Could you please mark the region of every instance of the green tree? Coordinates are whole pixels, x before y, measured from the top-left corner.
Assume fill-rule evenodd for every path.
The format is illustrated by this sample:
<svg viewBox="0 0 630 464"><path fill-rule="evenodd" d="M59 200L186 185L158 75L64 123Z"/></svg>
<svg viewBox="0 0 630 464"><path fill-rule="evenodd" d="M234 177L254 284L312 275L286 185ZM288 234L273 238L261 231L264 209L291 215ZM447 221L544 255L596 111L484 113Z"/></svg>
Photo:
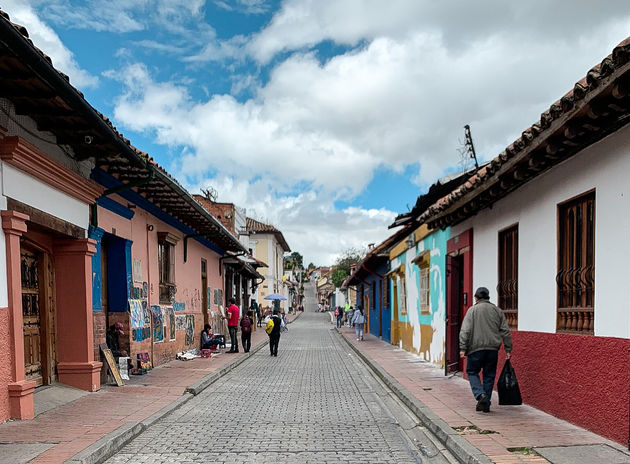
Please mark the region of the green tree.
<svg viewBox="0 0 630 464"><path fill-rule="evenodd" d="M298 268L303 268L303 257L299 252L295 251L296 252L292 252L289 256L289 260L293 262L294 266Z"/></svg>
<svg viewBox="0 0 630 464"><path fill-rule="evenodd" d="M341 287L341 286L344 281L348 276L348 274L344 269L340 268L335 268L332 274L332 281L336 288Z"/></svg>
<svg viewBox="0 0 630 464"><path fill-rule="evenodd" d="M315 263L310 262L308 266L308 270L311 270L316 268L317 267L313 264Z"/></svg>
<svg viewBox="0 0 630 464"><path fill-rule="evenodd" d="M365 255L365 252L356 248L349 248L344 251L337 260L334 267L336 268L343 269L346 273L346 275L350 275L351 266L360 263L363 259Z"/></svg>

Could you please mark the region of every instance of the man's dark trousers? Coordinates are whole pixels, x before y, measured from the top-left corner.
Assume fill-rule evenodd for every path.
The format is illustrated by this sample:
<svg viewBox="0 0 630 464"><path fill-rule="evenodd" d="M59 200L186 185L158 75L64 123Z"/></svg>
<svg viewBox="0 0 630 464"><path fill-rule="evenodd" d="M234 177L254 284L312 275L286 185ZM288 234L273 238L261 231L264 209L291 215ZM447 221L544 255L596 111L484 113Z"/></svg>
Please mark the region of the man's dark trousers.
<svg viewBox="0 0 630 464"><path fill-rule="evenodd" d="M228 327L231 341L231 347L230 351L238 351L238 344L237 333L238 327L236 326L230 326Z"/></svg>
<svg viewBox="0 0 630 464"><path fill-rule="evenodd" d="M251 332L247 333L243 332L241 332L241 339L242 345L244 352L248 352L250 351L251 343Z"/></svg>
<svg viewBox="0 0 630 464"><path fill-rule="evenodd" d="M269 343L271 355L276 356L277 356L279 342L280 338L280 334L279 333L277 334L273 334L269 335Z"/></svg>
<svg viewBox="0 0 630 464"><path fill-rule="evenodd" d="M488 405L490 404L496 373L498 358L498 350L480 350L469 354L467 358L466 372L468 376L470 385L475 398L478 399L480 394L485 394L488 399ZM482 384L479 375L481 370L483 377L483 386Z"/></svg>

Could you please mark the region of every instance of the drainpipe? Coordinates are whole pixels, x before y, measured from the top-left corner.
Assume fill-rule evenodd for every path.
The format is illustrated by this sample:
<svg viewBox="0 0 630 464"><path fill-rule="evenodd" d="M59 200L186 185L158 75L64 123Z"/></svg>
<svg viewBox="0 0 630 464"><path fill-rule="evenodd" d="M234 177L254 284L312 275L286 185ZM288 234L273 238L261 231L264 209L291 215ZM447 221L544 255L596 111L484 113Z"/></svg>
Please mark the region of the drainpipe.
<svg viewBox="0 0 630 464"><path fill-rule="evenodd" d="M124 184L105 190L101 196L90 206L91 210L91 214L90 223L94 228L98 228L98 205L97 203L98 199L136 187L144 185L152 181L155 175L155 171L152 165L146 163L145 167L149 173L148 177Z"/></svg>

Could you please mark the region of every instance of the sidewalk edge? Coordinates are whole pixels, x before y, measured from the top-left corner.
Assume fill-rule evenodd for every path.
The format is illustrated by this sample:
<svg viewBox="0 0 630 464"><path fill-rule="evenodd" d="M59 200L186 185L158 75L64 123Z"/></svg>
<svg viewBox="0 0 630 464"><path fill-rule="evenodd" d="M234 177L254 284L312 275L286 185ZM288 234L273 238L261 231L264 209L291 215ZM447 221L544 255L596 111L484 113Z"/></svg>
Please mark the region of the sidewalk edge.
<svg viewBox="0 0 630 464"><path fill-rule="evenodd" d="M422 402L416 398L403 386L383 368L363 353L346 338L339 330L334 330L346 343L370 368L415 415L419 418L423 425L433 433L446 448L450 452L462 463L467 464L493 464L490 459L459 434Z"/></svg>
<svg viewBox="0 0 630 464"><path fill-rule="evenodd" d="M98 464L109 458L137 436L144 431L146 427L141 423L134 422L125 424L106 435L88 447L76 454L65 462L67 464Z"/></svg>

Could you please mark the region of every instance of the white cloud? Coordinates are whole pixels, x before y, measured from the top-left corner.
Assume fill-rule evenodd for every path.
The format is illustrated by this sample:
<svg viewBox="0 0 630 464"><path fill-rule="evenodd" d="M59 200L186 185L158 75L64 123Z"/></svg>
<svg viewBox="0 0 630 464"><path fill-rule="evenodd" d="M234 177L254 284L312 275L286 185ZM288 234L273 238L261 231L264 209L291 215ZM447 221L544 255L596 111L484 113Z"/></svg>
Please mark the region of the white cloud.
<svg viewBox="0 0 630 464"><path fill-rule="evenodd" d="M233 177L221 175L188 187L196 193L202 188L213 187L219 192L218 200L230 202L246 207L248 216L273 225L280 229L292 250L302 253L306 263L311 262L322 265L331 264L345 250L352 247L363 249L370 243L379 243L392 233L386 228L394 219L396 213L383 209L368 209L356 207L349 207L339 210L332 206L334 199L328 191L312 190L293 195L277 195L273 190L273 183L264 178L250 182L246 180L238 180Z"/></svg>
<svg viewBox="0 0 630 464"><path fill-rule="evenodd" d="M214 2L218 7L228 11L234 11L246 14L264 14L271 8L266 0L233 0L229 1L221 0L215 0Z"/></svg>
<svg viewBox="0 0 630 464"><path fill-rule="evenodd" d="M628 31L628 15L605 15L572 39L550 43L536 25L513 30L505 27L485 31L477 26L470 31L471 40L463 42L453 35L454 24L435 22L430 28L413 14L412 2L394 2L389 16L382 22L368 20L385 15L381 2L365 3L357 21L344 14L345 2L323 2L289 1L260 35L253 38L248 50L268 50L269 57L283 50L296 50L275 62L264 85L241 75L234 85L253 89L253 98L242 102L230 95L212 95L205 100L194 100L185 86L156 81L147 67L137 64L118 73L126 78L126 90L116 103L115 118L127 128L154 134L157 142L176 150L185 147L183 154L172 163L171 170L188 185L202 185L210 177L221 194L277 224L313 260L324 264L345 248L382 240L394 214L388 211L344 210L334 209L334 201L351 199L364 190L378 169L402 170L407 166L420 164L413 181L425 187L456 165L464 124L470 124L481 160L495 156L573 85L597 60L601 60ZM359 46L322 62L317 53L303 48L325 39ZM302 40L277 25L291 16L292 27L304 30ZM261 39L284 44L281 48L261 47ZM340 31L343 17L350 21L349 31ZM289 16L289 8L298 8Z"/></svg>
<svg viewBox="0 0 630 464"><path fill-rule="evenodd" d="M72 84L78 88L82 88L95 87L98 83L98 79L79 66L75 59L73 54L61 41L58 35L49 26L42 22L32 8L27 4L18 0L5 0L2 7L11 16L11 20L26 27L31 38L38 48L51 57L56 68L69 76Z"/></svg>

